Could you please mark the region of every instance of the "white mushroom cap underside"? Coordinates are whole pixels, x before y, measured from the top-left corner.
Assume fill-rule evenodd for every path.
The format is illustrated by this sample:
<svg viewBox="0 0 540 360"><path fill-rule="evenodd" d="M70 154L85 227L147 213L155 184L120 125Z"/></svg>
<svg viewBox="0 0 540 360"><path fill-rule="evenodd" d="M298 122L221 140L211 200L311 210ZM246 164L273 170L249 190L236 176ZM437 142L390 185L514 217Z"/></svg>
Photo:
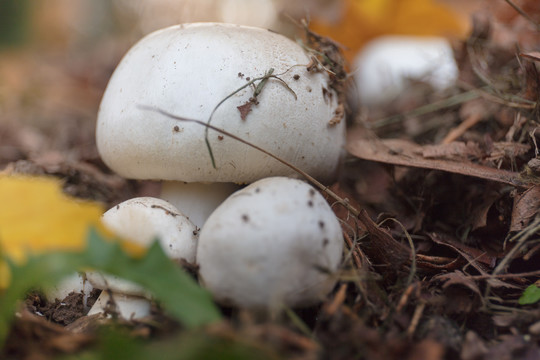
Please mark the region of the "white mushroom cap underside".
<svg viewBox="0 0 540 360"><path fill-rule="evenodd" d="M284 304L291 306L304 305L315 302L327 293L333 285L334 279L330 274L337 270L341 258L343 239L339 222L324 198L309 185L299 180L277 177L258 181L232 195L210 216L200 234L197 258L203 283L219 301L250 308L270 308Z"/></svg>
<svg viewBox="0 0 540 360"><path fill-rule="evenodd" d="M158 239L162 248L169 258L176 260L184 259L189 262L194 263L197 245L196 227L180 212L171 204L163 200L150 197L141 197L128 200L108 210L102 217L103 223L116 234L135 243L146 247L151 245L154 240ZM94 272L87 272L87 277L94 287L101 289L109 288L114 291L137 295L144 294L141 287L135 284L114 276L104 275Z"/></svg>
<svg viewBox="0 0 540 360"><path fill-rule="evenodd" d="M249 141L298 166L312 175L325 180L333 175L343 152L344 138L344 121L334 126L328 126L337 106L337 95L328 88L328 77L326 73L309 73L306 67L310 60L302 48L290 39L267 30L228 24L200 23L174 26L153 33L144 38L129 51L120 63L111 78L101 103L97 126L97 143L99 151L105 163L118 173L129 178L176 180L191 182L248 182L274 175L293 176L293 171L270 157L239 142L210 130L209 139L216 160L217 170L213 168L204 136L205 128L201 125L174 120L152 111L141 109L139 105L155 107L179 116L207 121L211 112L219 102L252 79L263 76L270 68L296 93L297 100L284 84L274 78L269 80L258 97L259 104L253 106L246 119L242 121L238 107L244 104L253 96L254 88L248 86L224 102L215 113L211 124Z"/></svg>

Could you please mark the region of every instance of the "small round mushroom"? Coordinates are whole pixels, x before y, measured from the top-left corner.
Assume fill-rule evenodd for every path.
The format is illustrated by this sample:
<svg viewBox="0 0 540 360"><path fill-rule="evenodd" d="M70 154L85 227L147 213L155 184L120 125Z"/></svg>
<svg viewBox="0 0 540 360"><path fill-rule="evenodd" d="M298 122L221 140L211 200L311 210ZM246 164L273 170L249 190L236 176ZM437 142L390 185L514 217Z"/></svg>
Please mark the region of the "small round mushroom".
<svg viewBox="0 0 540 360"><path fill-rule="evenodd" d="M284 305L293 307L313 304L323 298L332 288L335 282L334 274L338 268L342 254L343 240L340 224L327 202L315 189L304 181L282 177L273 177L260 180L233 194L216 209L208 219L200 234L197 257L202 284L210 290L218 301L231 305L258 310L275 310Z"/></svg>
<svg viewBox="0 0 540 360"><path fill-rule="evenodd" d="M184 260L194 264L197 245L197 230L194 224L171 204L161 199L149 197L141 197L128 200L110 209L103 215L102 220L104 224L122 238L142 246L148 246L157 238L165 253L172 259L176 261ZM97 313L104 312L112 296L117 310L122 317L126 319L143 317L149 314L150 306L150 294L139 285L114 276L93 271L87 273L87 277L94 288L103 289L102 293L90 311L90 315Z"/></svg>
<svg viewBox="0 0 540 360"><path fill-rule="evenodd" d="M96 140L100 155L110 168L126 178L164 180L162 197L170 201L200 227L214 208L238 188L230 184L249 183L268 176L295 176L296 172L276 160L238 141L212 130L208 131L208 138L215 160L214 169L205 137L205 127L194 123L175 120L148 108L156 108L182 117L207 122L217 105L211 124L256 145L289 162L324 182L334 177L340 159L344 153L345 121L339 118L338 96L330 86L328 73L307 68L311 58L300 45L282 35L260 28L218 23L193 23L164 28L145 37L129 50L112 75L102 100L97 121ZM186 196L199 199L197 206L191 206ZM272 77L267 77L264 83L259 82L271 72Z"/></svg>
<svg viewBox="0 0 540 360"><path fill-rule="evenodd" d="M440 37L396 36L384 36L374 39L363 48L354 61L356 83L359 92L361 105L372 106L383 105L393 100L404 91L409 80L423 81L431 86L435 91L441 91L453 86L458 76L458 69L451 46L446 39Z"/></svg>

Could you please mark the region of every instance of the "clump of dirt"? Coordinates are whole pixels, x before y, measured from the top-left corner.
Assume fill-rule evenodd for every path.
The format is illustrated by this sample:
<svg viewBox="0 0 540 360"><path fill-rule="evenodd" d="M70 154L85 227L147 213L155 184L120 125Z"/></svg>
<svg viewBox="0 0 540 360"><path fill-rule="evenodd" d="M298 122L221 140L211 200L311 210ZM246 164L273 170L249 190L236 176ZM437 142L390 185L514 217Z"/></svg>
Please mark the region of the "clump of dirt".
<svg viewBox="0 0 540 360"><path fill-rule="evenodd" d="M305 41L304 48L311 57L311 60L307 67L308 71L323 71L327 73L329 77L328 87L337 94L337 102L338 104L333 117L329 122L330 127L338 124L347 114L351 114L347 101L347 89L350 84L347 72L347 64L342 51L342 46L329 38L318 34L310 30L308 21L302 20L302 25L304 32ZM325 97L331 94L327 89L323 88L322 90Z"/></svg>

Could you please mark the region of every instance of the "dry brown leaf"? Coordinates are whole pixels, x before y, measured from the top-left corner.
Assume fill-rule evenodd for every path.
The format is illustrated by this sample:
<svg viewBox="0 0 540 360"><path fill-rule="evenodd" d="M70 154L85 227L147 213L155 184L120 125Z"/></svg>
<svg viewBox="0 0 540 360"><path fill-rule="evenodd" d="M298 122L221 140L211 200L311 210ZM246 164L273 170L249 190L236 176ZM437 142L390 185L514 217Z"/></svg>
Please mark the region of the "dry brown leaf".
<svg viewBox="0 0 540 360"><path fill-rule="evenodd" d="M482 274L487 275L485 269L485 264L491 268L495 267L497 261L497 257L490 255L483 251L476 248L473 248L466 245L448 237L440 234L429 234L430 239L437 244L449 247L455 251L463 257L477 270Z"/></svg>
<svg viewBox="0 0 540 360"><path fill-rule="evenodd" d="M247 116L252 110L253 102L251 101L247 101L246 103L240 106L237 106L238 111L239 109L241 119L244 120L246 120Z"/></svg>
<svg viewBox="0 0 540 360"><path fill-rule="evenodd" d="M454 271L455 272L444 274L444 273L433 277L431 281L438 281L443 282L442 288L445 289L453 285L460 285L465 287L472 291L481 298L482 294L480 289L474 280L469 277L462 272L458 270Z"/></svg>
<svg viewBox="0 0 540 360"><path fill-rule="evenodd" d="M406 166L438 170L485 179L520 187L524 187L525 185L520 177L519 173L493 168L466 161L457 161L445 159L439 159L425 158L423 155L423 147L409 141L401 139L368 139L359 137L357 131L351 131L348 135L347 144L346 146L349 153L357 157L362 159L386 163L395 165Z"/></svg>
<svg viewBox="0 0 540 360"><path fill-rule="evenodd" d="M522 144L514 142L505 142L494 142L488 157L487 160L496 161L502 159L509 159L513 160L517 157L523 155L530 150L530 145L526 144Z"/></svg>
<svg viewBox="0 0 540 360"><path fill-rule="evenodd" d="M361 223L370 235L369 240L362 242L364 252L366 253L371 260L392 267L393 269L397 269L408 261L411 253L409 248L397 241L386 231L375 224L367 214L366 210L362 210L358 217L359 222Z"/></svg>
<svg viewBox="0 0 540 360"><path fill-rule="evenodd" d="M479 228L485 227L487 224L488 215L489 211L495 202L501 198L501 195L497 192L493 191L484 195L484 199L481 203L477 205L473 205L474 207L471 214L469 222L471 226L471 230L475 230Z"/></svg>
<svg viewBox="0 0 540 360"><path fill-rule="evenodd" d="M539 213L540 207L540 186L536 185L528 189L522 193L515 196L510 227L510 231L518 231L522 230L529 225L530 221Z"/></svg>
<svg viewBox="0 0 540 360"><path fill-rule="evenodd" d="M519 56L535 61L540 61L540 52L536 51L529 51L531 52L526 52L518 54L521 55Z"/></svg>

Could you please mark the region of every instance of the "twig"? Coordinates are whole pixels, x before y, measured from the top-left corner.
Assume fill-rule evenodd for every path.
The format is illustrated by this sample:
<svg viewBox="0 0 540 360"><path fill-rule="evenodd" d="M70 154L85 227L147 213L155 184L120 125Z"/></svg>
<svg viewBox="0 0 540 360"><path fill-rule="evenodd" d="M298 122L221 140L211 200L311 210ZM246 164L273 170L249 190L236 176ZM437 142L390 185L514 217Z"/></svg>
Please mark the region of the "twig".
<svg viewBox="0 0 540 360"><path fill-rule="evenodd" d="M350 250L355 264L358 269L362 268L362 262L357 252L356 246L354 244L347 233L348 232L342 231L346 243Z"/></svg>
<svg viewBox="0 0 540 360"><path fill-rule="evenodd" d="M425 309L426 303L422 301L421 303L417 305L413 314L410 325L407 329L406 333L409 338L412 338L414 334Z"/></svg>
<svg viewBox="0 0 540 360"><path fill-rule="evenodd" d="M424 115L429 113L448 108L474 99L479 97L478 91L474 89L428 104L424 105L405 113L390 116L373 122L368 124L369 128L378 128L400 122L404 118L410 116L412 117Z"/></svg>
<svg viewBox="0 0 540 360"><path fill-rule="evenodd" d="M417 290L417 284L412 284L407 287L407 288L403 293L395 309L396 313L400 313L407 303L411 294L413 293L413 291Z"/></svg>
<svg viewBox="0 0 540 360"><path fill-rule="evenodd" d="M484 114L476 113L469 116L456 127L449 131L443 140L441 144L449 144L454 141L463 135L467 130L471 128L479 122L484 118Z"/></svg>
<svg viewBox="0 0 540 360"><path fill-rule="evenodd" d="M346 295L347 285L346 283L342 284L334 297L334 299L325 307L325 311L327 316L332 316L341 306L344 302L346 298Z"/></svg>
<svg viewBox="0 0 540 360"><path fill-rule="evenodd" d="M533 271L520 273L510 274L497 274L475 275L468 275L467 277L474 280L481 280L495 278L500 279L525 277L538 276L540 275L540 270L536 270L538 271Z"/></svg>
<svg viewBox="0 0 540 360"><path fill-rule="evenodd" d="M522 16L530 22L535 26L537 30L540 30L540 24L539 24L533 19L522 9L510 0L504 0Z"/></svg>
<svg viewBox="0 0 540 360"><path fill-rule="evenodd" d="M214 114L221 105L230 98L240 91L247 87L255 84L255 82L260 81L257 85L253 94L253 99L256 100L257 96L261 93L268 80L272 78L279 80L294 96L297 100L297 94L289 87L285 81L278 77L286 73L295 66L298 65L294 65L282 73L275 75L273 73L275 68L271 68L262 76L251 80L244 85L234 91L221 100L214 108L211 113L207 121L208 126L212 120ZM211 160L213 168L216 169L215 159L213 153L209 140L208 133L209 127L206 127L205 132L205 143L207 147Z"/></svg>
<svg viewBox="0 0 540 360"><path fill-rule="evenodd" d="M395 222L398 226L400 226L406 237L411 250L411 268L407 281L407 286L410 286L412 283L416 274L417 267L416 260L416 253L413 241L410 235L402 223L397 220L398 219L392 218L388 218L381 222L381 223L377 225L380 226L387 220Z"/></svg>
<svg viewBox="0 0 540 360"><path fill-rule="evenodd" d="M514 236L508 240L511 242L518 239L518 241L508 253L501 261L493 271L491 275L493 277L497 275L505 269L516 254L520 251L526 240L540 229L540 218L536 218L534 222ZM488 281L484 294L484 298L487 298L491 290L491 287Z"/></svg>

